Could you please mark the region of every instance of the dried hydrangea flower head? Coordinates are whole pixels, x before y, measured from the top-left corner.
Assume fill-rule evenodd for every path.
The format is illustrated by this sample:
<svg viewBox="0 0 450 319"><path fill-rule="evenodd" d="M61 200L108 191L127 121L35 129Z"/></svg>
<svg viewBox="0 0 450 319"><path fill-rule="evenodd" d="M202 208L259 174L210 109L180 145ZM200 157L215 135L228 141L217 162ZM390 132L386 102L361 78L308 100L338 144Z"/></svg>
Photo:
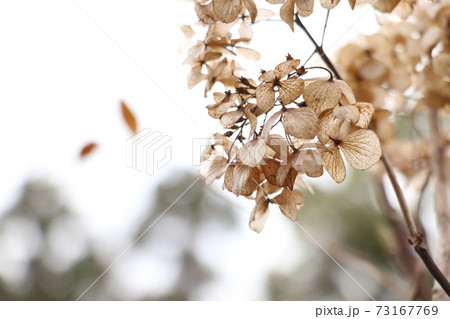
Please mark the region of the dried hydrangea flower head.
<svg viewBox="0 0 450 319"><path fill-rule="evenodd" d="M297 211L303 204L301 191L293 186L307 187L301 176L320 177L325 169L337 183L345 180L346 170L341 152L353 168L363 170L372 167L381 157L380 143L375 133L368 128L374 112L374 107L369 103L357 102L351 89L344 81L337 80L330 76L326 78L305 78L310 68L300 67L300 60L288 56L271 71L262 71L257 81L241 77L236 82L233 91L218 92L214 93L215 103L207 106L208 112L211 117L219 120L225 132L213 135L203 153L200 170L208 186L216 179L224 178L224 188L238 196L244 196L256 201L250 217L250 227L257 232L261 231L267 218L270 204L278 206L281 212L291 220L297 220Z"/></svg>

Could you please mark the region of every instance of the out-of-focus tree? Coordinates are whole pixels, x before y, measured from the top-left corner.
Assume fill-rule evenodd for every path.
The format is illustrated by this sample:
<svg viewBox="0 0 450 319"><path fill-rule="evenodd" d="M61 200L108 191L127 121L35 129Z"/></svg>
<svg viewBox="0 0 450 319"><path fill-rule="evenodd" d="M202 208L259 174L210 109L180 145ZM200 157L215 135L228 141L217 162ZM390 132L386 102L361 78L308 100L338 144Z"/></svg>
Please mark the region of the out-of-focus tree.
<svg viewBox="0 0 450 319"><path fill-rule="evenodd" d="M0 223L0 244L1 248L0 277L0 300L75 300L83 290L101 274L102 267L92 251L91 245L80 218L71 211L55 188L42 181L29 181L23 186L22 193L14 206L1 216ZM94 292L100 292L95 287Z"/></svg>
<svg viewBox="0 0 450 319"><path fill-rule="evenodd" d="M0 225L0 300L76 300L82 295L82 300L130 300L126 288L123 292L117 282L127 282L127 273L114 271L114 266L96 282L102 273L112 264L113 260L106 260L98 255L99 243L95 242L86 232L80 216L72 212L61 193L45 181L28 181L23 187L22 192L14 206L1 216ZM233 208L212 190L204 188L194 175L186 172L177 172L177 179L159 186L155 194L148 194L152 198L139 223L129 230L130 241L140 238L121 259L136 256L153 256L161 261L160 265L169 264L171 272L164 272L168 278L161 277L155 278L160 286L157 292L150 288L131 298L145 300L197 300L203 284L210 283L216 274L206 264L204 255L200 254L198 243L210 241L212 236L221 236L232 228L234 221ZM187 194L178 199L176 198L192 184ZM157 220L158 222L149 232L144 231ZM117 248L116 255L121 253Z"/></svg>

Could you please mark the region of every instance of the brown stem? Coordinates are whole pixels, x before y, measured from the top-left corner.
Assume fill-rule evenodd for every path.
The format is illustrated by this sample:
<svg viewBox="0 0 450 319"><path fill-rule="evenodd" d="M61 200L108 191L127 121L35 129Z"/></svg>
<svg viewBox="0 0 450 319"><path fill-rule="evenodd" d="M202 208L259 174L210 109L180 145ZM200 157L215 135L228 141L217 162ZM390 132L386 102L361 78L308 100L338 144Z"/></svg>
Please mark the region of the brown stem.
<svg viewBox="0 0 450 319"><path fill-rule="evenodd" d="M300 19L297 13L295 15L295 23L302 29L309 39L313 44L315 48L315 52L319 54L321 58L330 70L332 71L336 78L341 79L343 79L342 78L333 64L329 58L324 51L322 46L318 45L318 44L314 39L307 29L303 24Z"/></svg>
<svg viewBox="0 0 450 319"><path fill-rule="evenodd" d="M437 266L431 257L423 240L423 235L418 232L410 213L402 191L399 185L395 174L384 153L381 158L383 164L394 190L410 235L409 242L420 257L429 271L450 298L450 283ZM320 47L300 20L298 14L295 14L295 22L305 33L315 47L315 51L320 54L320 56L329 69L334 73L336 78L342 79L334 65L326 54L321 46Z"/></svg>
<svg viewBox="0 0 450 319"><path fill-rule="evenodd" d="M440 242L438 256L437 260L444 274L450 278L450 217L448 197L446 162L443 141L440 132L440 127L438 109L430 106L429 111L430 137L430 142L432 150L432 172L435 178L435 208ZM435 287L433 295L433 299L442 300L446 297L443 292L439 287Z"/></svg>

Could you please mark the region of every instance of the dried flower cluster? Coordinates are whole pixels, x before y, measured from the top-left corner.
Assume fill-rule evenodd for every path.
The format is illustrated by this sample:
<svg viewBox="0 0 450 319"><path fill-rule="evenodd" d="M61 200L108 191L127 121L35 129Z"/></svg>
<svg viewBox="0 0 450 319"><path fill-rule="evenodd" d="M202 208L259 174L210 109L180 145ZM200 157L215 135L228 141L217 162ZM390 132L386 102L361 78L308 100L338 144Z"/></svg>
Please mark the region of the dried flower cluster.
<svg viewBox="0 0 450 319"><path fill-rule="evenodd" d="M417 127L411 139L401 139L396 132L393 119L399 116L409 118L414 123L416 118L420 118L429 107L435 107L447 112L450 105L450 1L445 0L438 3L430 3L418 2L414 11L406 21L393 22L380 18L380 30L373 35L361 37L358 42L348 44L341 49L337 56L337 65L340 72L354 91L357 99L371 102L375 107L373 126L383 145L383 148L392 160L392 164L420 188L430 171L431 145L427 132ZM450 151L450 135L444 131L442 137L446 151Z"/></svg>
<svg viewBox="0 0 450 319"><path fill-rule="evenodd" d="M363 170L372 167L381 158L381 150L378 136L367 128L374 112L373 104L357 102L351 89L344 81L334 79L332 75L326 78L304 78L310 68L300 67L300 61L288 55L285 61L276 66L274 70L263 71L257 81L243 77L237 81L233 92L229 90L224 93L214 93L215 103L207 106L209 115L220 120L222 126L226 131L221 134L215 134L202 154L201 173L205 178L207 186L224 175L224 188L238 196L245 196L256 201L250 220L250 227L257 232L261 231L268 214L269 203L278 205L282 213L292 220L297 220L297 211L302 205L302 193L293 187L295 184L308 188L301 176L320 177L325 169L337 183L345 180L346 170L342 154L353 168Z"/></svg>
<svg viewBox="0 0 450 319"><path fill-rule="evenodd" d="M256 201L250 217L250 227L257 232L261 231L267 218L270 204L278 205L282 213L291 220L297 220L297 210L303 205L302 194L294 185L310 189L301 176L320 177L325 169L336 182L341 183L346 177L345 159L355 169L365 170L377 163L381 156L380 143L376 134L368 128L375 110L372 104L357 101L351 88L346 82L334 78L329 70L318 67L306 68L300 65L300 60L287 56L285 61L277 65L273 70L263 71L257 80L237 75L240 68L235 59L237 53L253 60L260 59L257 52L242 46L249 43L252 37L251 23L269 18L273 15L269 10L258 9L252 0L212 1L196 1L195 9L200 21L207 29L204 40L198 42L190 49L185 63L192 67L187 81L190 88L206 80L205 94L219 81L226 87L225 92L214 92L215 103L207 106L208 114L213 118L219 120L224 131L213 135L202 154L200 171L209 186L215 179L224 178L224 188L238 196L242 195ZM302 16L312 13L311 1L273 1L269 3L283 3L280 16L293 28L294 5ZM324 78L305 78L311 68L323 69L328 75ZM323 6L330 9L340 1L320 1ZM193 29L185 26L183 30L188 37L193 36Z"/></svg>

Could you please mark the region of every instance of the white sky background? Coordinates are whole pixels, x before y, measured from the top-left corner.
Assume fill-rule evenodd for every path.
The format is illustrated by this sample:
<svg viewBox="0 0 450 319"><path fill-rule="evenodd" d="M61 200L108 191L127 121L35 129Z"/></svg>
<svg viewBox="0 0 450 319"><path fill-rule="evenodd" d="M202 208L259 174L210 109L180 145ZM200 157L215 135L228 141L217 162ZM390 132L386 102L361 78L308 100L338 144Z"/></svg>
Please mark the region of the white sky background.
<svg viewBox="0 0 450 319"><path fill-rule="evenodd" d="M186 56L179 49L186 41L178 27L197 21L192 3L172 0L154 1L97 1L77 0L78 5L70 0L36 1L0 1L0 100L2 112L0 119L0 142L2 153L0 169L0 212L13 203L22 184L30 177L48 178L59 186L75 211L83 216L90 234L103 244L101 251L106 259L113 261L127 245L129 227L139 218L143 208L150 202L148 185L155 186L177 169L192 167L192 138L206 137L221 128L219 121L210 118L204 106L212 101L203 99L203 83L192 90L187 90L186 77L190 67L181 65ZM274 210L263 232L258 236L246 228L251 202L238 198L236 202L246 210L241 216L240 229L221 244L224 253L211 256L210 265L223 273L220 289L211 288L199 299L263 299L257 281L269 268L288 267L292 249L300 249L300 244L291 242L292 234L286 229L299 231ZM131 136L121 119L119 105L123 98L137 116L140 128L146 127L172 136L172 162L153 177L125 167L125 140ZM244 66L249 70L270 69L283 60L287 52L297 58L307 59L313 48L299 29L293 34L284 22L268 22L255 25L253 48L261 51L262 59L258 63L247 62ZM331 13L324 47L331 53L357 32L369 33L374 30L375 14L369 7L363 7L352 13L347 2L343 1ZM129 278L134 287L142 285L149 268L158 266L151 259L137 260L135 264L126 263L115 265L126 272L128 266L134 269ZM319 42L326 11L317 2L313 16L303 20ZM101 147L82 163L77 157L81 147L89 141L96 141ZM280 6L270 6L277 14ZM98 25L93 22L81 8L85 10ZM233 196L223 194L232 201Z"/></svg>

